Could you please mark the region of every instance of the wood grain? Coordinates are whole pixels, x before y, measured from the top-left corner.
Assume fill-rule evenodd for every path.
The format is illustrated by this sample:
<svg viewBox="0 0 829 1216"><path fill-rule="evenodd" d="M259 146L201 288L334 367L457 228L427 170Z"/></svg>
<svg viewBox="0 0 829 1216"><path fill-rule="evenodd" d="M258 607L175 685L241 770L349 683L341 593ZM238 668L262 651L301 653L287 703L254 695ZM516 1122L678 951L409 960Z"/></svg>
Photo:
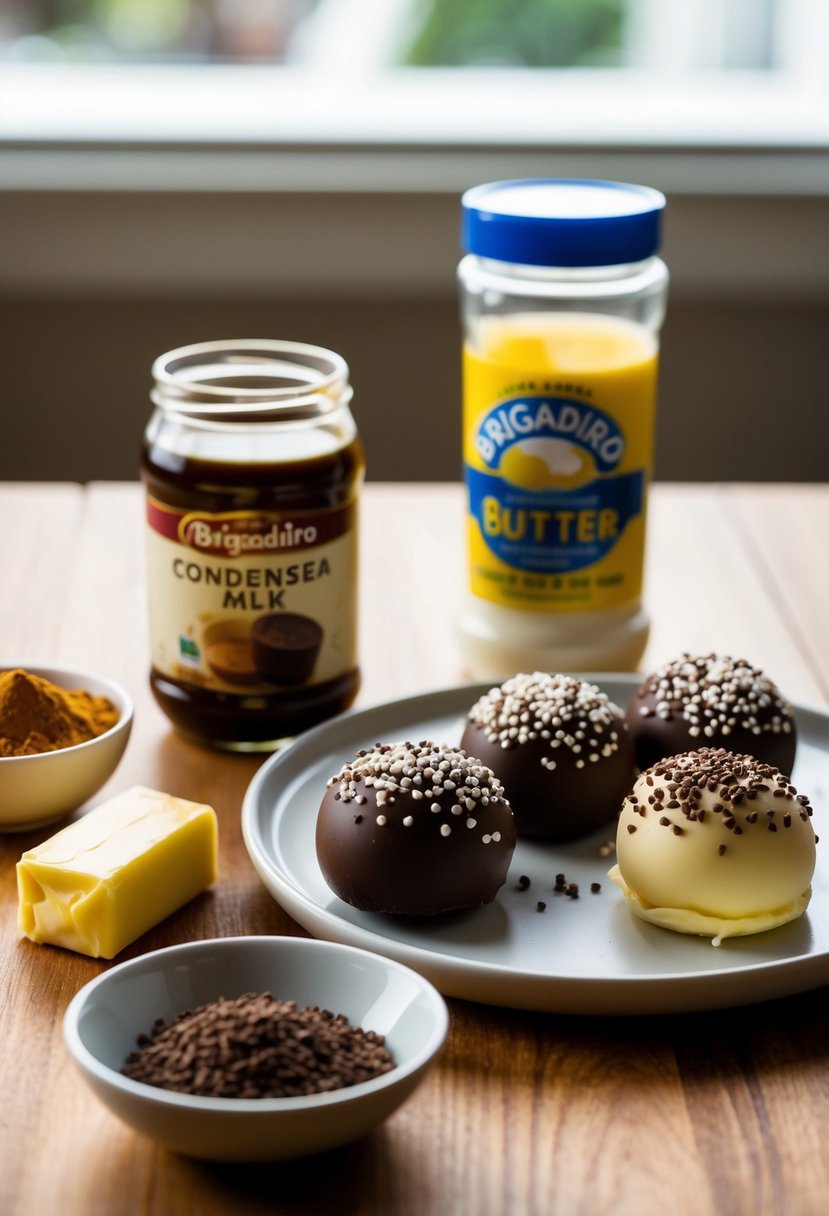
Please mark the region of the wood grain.
<svg viewBox="0 0 829 1216"><path fill-rule="evenodd" d="M814 1216L825 1211L829 1169L822 1138L829 1114L829 1006L825 990L753 1007L684 1017L609 1019L544 1016L451 1001L451 1036L439 1064L415 1096L371 1138L316 1160L250 1168L208 1165L175 1157L122 1127L92 1096L72 1068L61 1038L61 1015L74 992L107 965L21 940L16 929L15 860L43 831L0 837L0 1211L5 1216L98 1216L343 1213L359 1216L559 1216ZM0 510L16 523L0 540L4 587L0 603L0 658L53 659L107 672L128 687L136 703L136 726L122 765L100 798L137 780L214 804L220 820L222 875L218 885L123 952L123 958L180 940L239 933L302 933L263 890L246 855L239 830L240 799L260 759L209 753L171 733L147 686L141 495L137 486L0 486ZM829 487L661 486L652 493L647 593L654 620L646 666L688 649L728 649L764 666L795 701L829 701L829 663L824 616L829 595ZM459 486L368 486L362 525L362 705L456 683L462 677L453 628L463 592L462 495Z"/></svg>

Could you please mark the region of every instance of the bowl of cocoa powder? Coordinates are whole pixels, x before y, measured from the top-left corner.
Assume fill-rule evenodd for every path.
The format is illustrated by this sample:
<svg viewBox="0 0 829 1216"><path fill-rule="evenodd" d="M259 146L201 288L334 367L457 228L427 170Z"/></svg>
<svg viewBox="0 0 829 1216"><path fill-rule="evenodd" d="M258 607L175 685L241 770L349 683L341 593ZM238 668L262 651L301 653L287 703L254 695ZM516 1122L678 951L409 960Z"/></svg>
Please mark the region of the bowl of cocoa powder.
<svg viewBox="0 0 829 1216"><path fill-rule="evenodd" d="M114 967L87 984L70 1003L64 1021L65 1040L72 1057L95 1094L127 1125L174 1151L197 1158L231 1161L281 1160L320 1152L362 1137L393 1113L422 1082L443 1044L448 1026L447 1005L429 982L404 965L354 947L312 939L261 936L191 942L143 955Z"/></svg>
<svg viewBox="0 0 829 1216"><path fill-rule="evenodd" d="M0 667L0 831L23 831L50 823L71 813L92 798L116 770L127 744L133 720L133 703L127 691L111 679L82 669L27 664Z"/></svg>

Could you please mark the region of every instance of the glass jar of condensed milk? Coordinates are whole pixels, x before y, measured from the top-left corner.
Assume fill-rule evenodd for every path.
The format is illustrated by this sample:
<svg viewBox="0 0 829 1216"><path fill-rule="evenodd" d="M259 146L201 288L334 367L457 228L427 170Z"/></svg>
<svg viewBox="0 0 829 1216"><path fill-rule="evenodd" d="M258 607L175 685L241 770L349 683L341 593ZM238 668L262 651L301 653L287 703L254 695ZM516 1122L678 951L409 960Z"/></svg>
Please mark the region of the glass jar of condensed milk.
<svg viewBox="0 0 829 1216"><path fill-rule="evenodd" d="M297 733L349 707L357 694L357 513L365 462L351 408L348 364L337 354L315 346L277 340L210 341L163 354L153 365L153 413L145 433L142 470L146 493L147 560L152 690L163 711L182 734L213 747L242 751L272 750Z"/></svg>
<svg viewBox="0 0 829 1216"><path fill-rule="evenodd" d="M652 462L660 327L665 314L668 272L658 253L664 196L654 189L620 182L561 179L533 179L490 183L468 190L462 199L464 255L459 270L463 322L464 462L468 495L468 592L459 627L466 674L479 678L502 678L518 671L600 672L636 669L648 638L649 620L642 596L647 490Z"/></svg>

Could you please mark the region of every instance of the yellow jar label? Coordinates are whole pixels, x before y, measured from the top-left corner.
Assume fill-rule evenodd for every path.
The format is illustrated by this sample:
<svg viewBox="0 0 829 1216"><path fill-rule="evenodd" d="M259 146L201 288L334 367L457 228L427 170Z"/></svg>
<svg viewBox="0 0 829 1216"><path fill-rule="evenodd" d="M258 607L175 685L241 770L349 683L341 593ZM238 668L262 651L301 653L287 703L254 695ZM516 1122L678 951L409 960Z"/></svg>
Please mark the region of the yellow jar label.
<svg viewBox="0 0 829 1216"><path fill-rule="evenodd" d="M329 510L287 512L243 511L212 513L176 508L147 497L147 570L150 610L150 640L153 666L162 674L202 688L248 696L325 683L354 668L356 661L356 591L357 557L356 502Z"/></svg>
<svg viewBox="0 0 829 1216"><path fill-rule="evenodd" d="M468 531L470 586L473 595L507 607L565 612L601 610L625 605L641 595L647 487L652 459L657 363L657 342L645 329L632 323L596 314L538 314L486 319L479 327L477 347L464 350L464 459L469 500Z"/></svg>

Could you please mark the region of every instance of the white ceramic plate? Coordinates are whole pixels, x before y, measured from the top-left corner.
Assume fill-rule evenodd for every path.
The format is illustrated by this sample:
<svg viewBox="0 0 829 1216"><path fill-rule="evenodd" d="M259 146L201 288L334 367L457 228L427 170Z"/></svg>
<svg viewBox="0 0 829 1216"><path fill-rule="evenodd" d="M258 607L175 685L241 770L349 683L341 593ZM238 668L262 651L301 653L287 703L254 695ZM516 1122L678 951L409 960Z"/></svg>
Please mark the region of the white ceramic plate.
<svg viewBox="0 0 829 1216"><path fill-rule="evenodd" d="M268 890L299 923L316 936L373 950L417 969L445 994L481 1002L542 1011L612 1015L689 1011L738 1005L785 996L829 983L829 714L796 706L799 740L793 782L813 803L820 842L811 906L799 921L753 937L731 939L715 949L708 940L666 931L635 918L606 874L613 859L599 857L599 846L615 834L612 826L578 842L559 845L520 841L506 883L494 903L472 912L435 919L433 923L360 912L338 899L326 885L317 863L314 842L317 810L328 779L361 747L408 738L458 745L468 707L492 683L449 689L345 714L299 737L293 745L264 763L246 793L242 815L244 838L254 866ZM587 675L624 708L639 681L627 675ZM552 891L557 872L578 883L581 897L574 900ZM530 876L530 890L518 890L518 876ZM590 894L591 882L601 882L599 894ZM536 910L539 899L547 904L544 913Z"/></svg>

